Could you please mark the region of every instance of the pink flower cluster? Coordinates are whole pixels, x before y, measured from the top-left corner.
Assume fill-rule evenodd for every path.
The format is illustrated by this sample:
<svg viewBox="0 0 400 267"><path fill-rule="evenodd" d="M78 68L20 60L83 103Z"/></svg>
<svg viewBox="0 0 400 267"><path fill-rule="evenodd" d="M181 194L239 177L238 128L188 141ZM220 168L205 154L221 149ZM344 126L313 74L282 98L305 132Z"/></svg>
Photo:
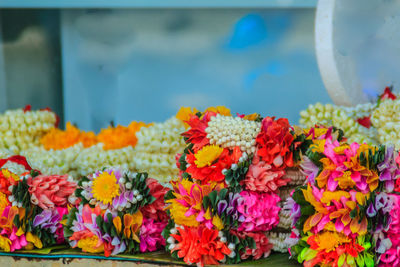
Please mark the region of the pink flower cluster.
<svg viewBox="0 0 400 267"><path fill-rule="evenodd" d="M57 206L66 206L68 202L68 198L75 190L78 185L74 182L68 180L68 175L49 175L51 176L42 175L36 176L38 177L28 179L29 191L31 195L31 199L32 203L38 206L43 209L55 208Z"/></svg>
<svg viewBox="0 0 400 267"><path fill-rule="evenodd" d="M245 179L241 181L241 185L244 185L247 190L261 192L276 192L279 187L287 185L290 179L282 179L285 173L284 170L277 169L272 166L259 158L256 155L253 159L252 164L250 165L248 173L246 175Z"/></svg>
<svg viewBox="0 0 400 267"><path fill-rule="evenodd" d="M140 251L143 252L152 252L160 249L164 247L166 243L164 238L163 238L161 234L163 230L166 226L167 225L167 221L160 221L158 222L152 219L146 218L144 218L143 223L140 229Z"/></svg>
<svg viewBox="0 0 400 267"><path fill-rule="evenodd" d="M390 213L392 220L389 229L386 233L387 238L389 238L391 242L391 248L387 250L384 254L382 254L380 258L380 262L379 267L389 267L400 266L400 195L391 194L391 196L394 201L393 207Z"/></svg>
<svg viewBox="0 0 400 267"><path fill-rule="evenodd" d="M240 194L243 199L241 203L238 207L238 212L244 216L244 220L239 224L238 231L254 232L255 231L269 231L279 223L279 215L280 208L278 204L280 198L277 194L271 193L261 193L250 191L242 191Z"/></svg>

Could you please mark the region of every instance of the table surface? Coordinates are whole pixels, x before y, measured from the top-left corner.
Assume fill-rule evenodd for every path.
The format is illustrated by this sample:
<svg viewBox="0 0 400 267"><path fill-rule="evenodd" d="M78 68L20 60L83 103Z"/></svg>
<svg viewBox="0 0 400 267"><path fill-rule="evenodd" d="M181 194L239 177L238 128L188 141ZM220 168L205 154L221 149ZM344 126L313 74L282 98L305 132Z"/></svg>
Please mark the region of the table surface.
<svg viewBox="0 0 400 267"><path fill-rule="evenodd" d="M99 260L103 260L105 266L112 262L112 266L124 266L128 262L135 263L148 264L145 266L156 266L160 265L167 266L186 266L183 262L171 258L170 255L163 251L133 255L120 255L107 258L101 255L83 253L75 249L60 249L56 247L38 250L28 251L20 251L13 253L0 252L0 261L2 267L9 262L14 262L10 265L15 266L15 263L25 259L26 262L41 260L42 261L41 266L54 266L54 261L67 261L70 263L74 261L76 266L83 266L87 265L94 266L98 265ZM219 265L222 266L255 266L284 267L301 266L292 260L289 260L289 254L273 253L268 258L255 261L246 261L236 265ZM22 267L26 265L18 265Z"/></svg>

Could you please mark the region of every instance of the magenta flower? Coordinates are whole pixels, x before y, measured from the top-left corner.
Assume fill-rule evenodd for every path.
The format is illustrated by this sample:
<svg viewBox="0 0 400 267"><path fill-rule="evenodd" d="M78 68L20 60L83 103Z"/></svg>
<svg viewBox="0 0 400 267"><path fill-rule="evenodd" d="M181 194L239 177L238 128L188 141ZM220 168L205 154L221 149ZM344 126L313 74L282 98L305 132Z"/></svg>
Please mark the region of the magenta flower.
<svg viewBox="0 0 400 267"><path fill-rule="evenodd" d="M280 209L278 205L280 198L277 194L271 193L260 193L249 191L242 191L240 194L243 199L242 203L238 206L238 210L240 214L244 216L244 221L239 224L238 230L241 231L253 232L256 231L269 231L279 223L279 216L278 216Z"/></svg>
<svg viewBox="0 0 400 267"><path fill-rule="evenodd" d="M140 230L140 251L143 252L150 252L155 251L164 247L166 243L164 238L163 238L161 234L163 230L166 226L168 222L157 222L152 219L144 218L143 223Z"/></svg>

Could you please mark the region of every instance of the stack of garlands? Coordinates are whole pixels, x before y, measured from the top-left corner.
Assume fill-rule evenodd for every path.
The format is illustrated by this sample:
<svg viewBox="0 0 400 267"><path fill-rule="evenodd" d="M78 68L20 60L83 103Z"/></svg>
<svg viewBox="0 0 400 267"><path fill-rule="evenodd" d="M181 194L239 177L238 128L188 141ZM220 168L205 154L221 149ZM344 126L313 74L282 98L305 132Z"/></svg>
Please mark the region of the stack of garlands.
<svg viewBox="0 0 400 267"><path fill-rule="evenodd" d="M48 247L53 245L65 243L63 232L63 228L61 222L63 215L67 213L67 203L74 204L74 199L69 198L76 188L76 184L66 176L48 176L40 175L38 171L31 169L24 157L18 156L14 156L10 158L0 160L2 167L0 171L0 248L7 252L23 249L28 249ZM21 165L17 169L25 169L24 173L18 175L5 168L6 165L11 166Z"/></svg>
<svg viewBox="0 0 400 267"><path fill-rule="evenodd" d="M0 150L8 150L7 154L17 154L22 150L30 148L30 147L39 145L40 138L48 132L53 127L58 124L58 117L49 109L44 109L36 111L31 110L30 106L28 106L23 109L11 110L6 111L5 113L0 115Z"/></svg>
<svg viewBox="0 0 400 267"><path fill-rule="evenodd" d="M147 177L147 173L133 173L115 168L108 168L85 177L79 181L77 189L72 197L80 200L80 204L71 208L65 217L64 228L64 233L72 248L79 248L88 253L102 253L106 256L115 255L121 253L131 253L155 251L164 247L165 241L161 234L168 221L167 214L163 209L164 205L164 196L168 190L153 179Z"/></svg>
<svg viewBox="0 0 400 267"><path fill-rule="evenodd" d="M262 118L257 114L235 117L222 115L212 111L190 115L186 122L189 126L188 130L182 134L187 145L183 153L177 156L177 165L180 170L179 180L171 182L173 188L166 196L167 210L172 217L163 234L167 241L167 249L174 258L182 259L189 264L200 264L237 263L246 259L257 259L269 256L272 246L266 234L279 224L279 188L288 184L290 179L284 178L286 168L294 166L294 155L298 155L300 144L286 119Z"/></svg>
<svg viewBox="0 0 400 267"><path fill-rule="evenodd" d="M292 257L305 266L372 266L384 262L398 262L398 255L397 248L391 246L398 243L398 216L391 216L390 212L396 203L396 198L390 192L398 190L398 180L400 173L393 147L380 146L379 148L363 144L341 142L329 135L325 135L315 139L306 154L302 166L307 175L307 184L296 189L287 204L292 209L293 229L291 237L286 241L291 245L290 252ZM394 233L390 231L394 226Z"/></svg>

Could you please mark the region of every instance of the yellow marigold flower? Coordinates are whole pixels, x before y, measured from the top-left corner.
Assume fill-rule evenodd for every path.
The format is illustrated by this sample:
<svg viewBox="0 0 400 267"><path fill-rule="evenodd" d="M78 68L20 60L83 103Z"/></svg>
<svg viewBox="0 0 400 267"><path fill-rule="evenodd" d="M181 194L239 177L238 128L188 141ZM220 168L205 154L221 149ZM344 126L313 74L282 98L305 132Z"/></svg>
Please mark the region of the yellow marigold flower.
<svg viewBox="0 0 400 267"><path fill-rule="evenodd" d="M110 174L106 172L102 172L99 176L95 177L93 181L92 193L94 198L104 203L104 204L108 204L112 203L114 197L119 196L119 185L115 176L113 172Z"/></svg>
<svg viewBox="0 0 400 267"><path fill-rule="evenodd" d="M176 117L177 119L181 120L184 124L186 128L190 126L185 122L187 121L191 118L190 117L194 115L198 112L199 112L196 108L186 107L181 107L179 111L177 112Z"/></svg>
<svg viewBox="0 0 400 267"><path fill-rule="evenodd" d="M6 252L10 252L10 250L11 240L1 235L0 236L0 248Z"/></svg>
<svg viewBox="0 0 400 267"><path fill-rule="evenodd" d="M220 156L224 149L216 145L208 145L206 146L205 146L195 154L195 159L196 157L195 163L198 168L202 168L203 167L212 165L213 162Z"/></svg>
<svg viewBox="0 0 400 267"><path fill-rule="evenodd" d="M39 237L35 235L31 234L31 232L27 232L26 236L26 240L31 243L37 248L41 249L43 246L43 245Z"/></svg>
<svg viewBox="0 0 400 267"><path fill-rule="evenodd" d="M80 239L77 243L77 247L81 248L83 250L81 251L92 253L99 253L104 251L104 245L102 242L99 246L99 240L97 236L95 235L93 235L93 236Z"/></svg>

